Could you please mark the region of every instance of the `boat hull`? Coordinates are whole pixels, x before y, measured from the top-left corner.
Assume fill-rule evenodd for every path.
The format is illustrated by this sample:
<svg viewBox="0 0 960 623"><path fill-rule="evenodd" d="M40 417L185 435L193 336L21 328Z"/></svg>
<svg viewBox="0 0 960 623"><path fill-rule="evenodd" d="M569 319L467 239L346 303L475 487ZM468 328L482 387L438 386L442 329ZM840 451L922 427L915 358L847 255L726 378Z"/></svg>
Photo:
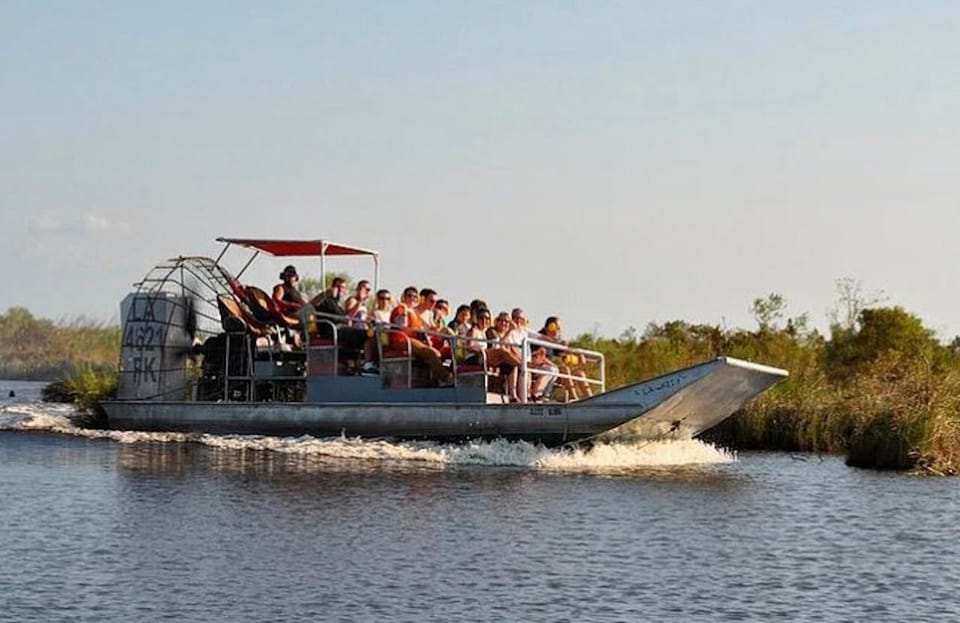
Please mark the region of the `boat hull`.
<svg viewBox="0 0 960 623"><path fill-rule="evenodd" d="M620 440L645 440L695 436L722 421L753 397L786 376L786 372L728 358L721 358L584 400L565 404L404 403L400 404L344 402L318 403L241 402L198 402L139 400L119 400L103 402L111 429L174 431L219 434L256 434L282 436L336 436L453 441L483 438L520 439L549 446L587 439Z"/></svg>
<svg viewBox="0 0 960 623"><path fill-rule="evenodd" d="M312 435L317 437L340 436L371 438L429 439L450 441L481 438L521 439L548 445L559 444L593 436L632 419L638 414L635 405L557 405L343 404L220 403L128 401L104 404L111 428L157 431L176 431L221 434L258 434L278 436Z"/></svg>

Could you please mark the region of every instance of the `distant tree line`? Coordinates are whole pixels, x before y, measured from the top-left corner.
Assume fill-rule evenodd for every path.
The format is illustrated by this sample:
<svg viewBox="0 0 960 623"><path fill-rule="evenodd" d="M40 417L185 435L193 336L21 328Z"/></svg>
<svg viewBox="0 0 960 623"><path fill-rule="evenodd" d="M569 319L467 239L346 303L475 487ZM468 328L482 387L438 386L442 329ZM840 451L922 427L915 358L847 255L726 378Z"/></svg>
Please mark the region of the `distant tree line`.
<svg viewBox="0 0 960 623"><path fill-rule="evenodd" d="M88 367L94 369L107 369L116 368L118 362L121 332L119 327L98 322L82 317L58 322L34 317L30 311L22 307L13 307L0 314L0 377L11 379L51 380L59 377L79 367Z"/></svg>

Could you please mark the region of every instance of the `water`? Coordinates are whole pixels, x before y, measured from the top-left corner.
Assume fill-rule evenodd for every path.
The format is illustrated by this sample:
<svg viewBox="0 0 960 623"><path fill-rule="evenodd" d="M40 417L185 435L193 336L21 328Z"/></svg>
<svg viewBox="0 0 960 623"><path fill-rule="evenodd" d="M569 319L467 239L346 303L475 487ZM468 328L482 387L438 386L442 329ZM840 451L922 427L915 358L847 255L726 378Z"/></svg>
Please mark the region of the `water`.
<svg viewBox="0 0 960 623"><path fill-rule="evenodd" d="M27 388L17 391L19 404L0 405L0 599L1 621L259 620L400 621L754 621L957 620L960 616L960 549L957 525L960 481L854 470L837 458L754 453L733 456L697 442L602 447L598 453L549 451L522 444L435 445L354 441L76 431L65 418L69 408L32 404Z"/></svg>

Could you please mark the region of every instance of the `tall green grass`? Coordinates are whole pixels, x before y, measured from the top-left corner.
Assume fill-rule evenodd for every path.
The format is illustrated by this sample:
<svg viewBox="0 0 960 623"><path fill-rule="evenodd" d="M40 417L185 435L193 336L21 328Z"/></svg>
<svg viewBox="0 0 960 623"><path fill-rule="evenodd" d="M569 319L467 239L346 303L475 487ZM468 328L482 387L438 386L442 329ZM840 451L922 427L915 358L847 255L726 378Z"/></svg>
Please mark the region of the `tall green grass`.
<svg viewBox="0 0 960 623"><path fill-rule="evenodd" d="M753 332L675 322L650 326L641 336L632 330L616 339L581 336L576 344L605 353L610 387L615 387L721 355L728 355L788 369L791 376L754 400L733 416L705 435L706 439L739 449L767 449L845 454L849 465L881 469L913 469L936 474L960 473L960 358L955 347L939 344L917 318L899 308L864 309L855 327L833 327L829 340L815 332L765 327Z"/></svg>
<svg viewBox="0 0 960 623"><path fill-rule="evenodd" d="M77 421L84 426L100 427L106 424L106 418L99 401L116 396L119 380L119 372L115 367L110 369L97 368L87 365L81 365L65 374L62 378L46 385L41 392L42 399L51 402L64 402L76 404L81 414Z"/></svg>

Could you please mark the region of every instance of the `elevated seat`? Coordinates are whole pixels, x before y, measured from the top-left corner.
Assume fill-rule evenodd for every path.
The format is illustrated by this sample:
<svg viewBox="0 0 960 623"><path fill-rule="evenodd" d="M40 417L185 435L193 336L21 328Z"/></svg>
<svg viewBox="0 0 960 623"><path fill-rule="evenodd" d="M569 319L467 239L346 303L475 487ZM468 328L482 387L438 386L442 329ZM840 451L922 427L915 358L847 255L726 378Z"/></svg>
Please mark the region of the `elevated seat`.
<svg viewBox="0 0 960 623"><path fill-rule="evenodd" d="M216 297L221 320L221 325L225 332L236 332L247 331L256 337L270 337L272 333L272 327L258 320L254 315L232 296L225 294L221 294Z"/></svg>
<svg viewBox="0 0 960 623"><path fill-rule="evenodd" d="M301 325L299 319L290 316L282 312L273 299L263 290L255 286L248 285L244 287L252 310L259 320L263 322L275 324L283 328L292 329L299 329Z"/></svg>

